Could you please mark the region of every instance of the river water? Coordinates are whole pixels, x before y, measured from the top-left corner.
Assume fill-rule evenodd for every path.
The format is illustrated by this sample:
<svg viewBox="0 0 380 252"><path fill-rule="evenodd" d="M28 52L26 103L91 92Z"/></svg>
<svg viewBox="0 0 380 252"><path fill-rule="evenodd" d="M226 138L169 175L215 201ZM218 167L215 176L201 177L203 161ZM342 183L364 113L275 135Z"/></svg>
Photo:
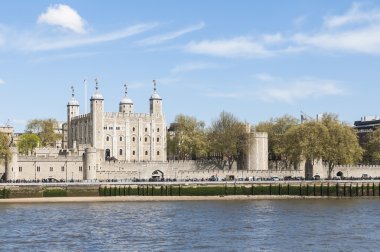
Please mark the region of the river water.
<svg viewBox="0 0 380 252"><path fill-rule="evenodd" d="M0 204L0 251L152 251L317 251L378 251L380 244L380 199L311 199L305 200L207 201L97 203Z"/></svg>

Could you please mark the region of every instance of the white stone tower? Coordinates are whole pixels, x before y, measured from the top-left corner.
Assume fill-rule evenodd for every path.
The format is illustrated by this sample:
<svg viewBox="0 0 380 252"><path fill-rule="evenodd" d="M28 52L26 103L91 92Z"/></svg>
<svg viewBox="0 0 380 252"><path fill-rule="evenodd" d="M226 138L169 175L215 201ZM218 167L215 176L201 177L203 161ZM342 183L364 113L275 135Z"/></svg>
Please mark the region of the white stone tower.
<svg viewBox="0 0 380 252"><path fill-rule="evenodd" d="M96 86L96 90L94 94L92 96L90 100L91 105L91 109L92 129L92 142L91 140L92 147L96 148L98 150L103 150L104 148L103 140L104 136L103 131L104 124L103 120L104 104L104 100L98 89L98 81L99 80L95 79Z"/></svg>
<svg viewBox="0 0 380 252"><path fill-rule="evenodd" d="M158 117L162 115L162 99L158 94L156 90L156 84L155 80L153 80L154 86L154 91L151 97L150 98L150 114L154 117Z"/></svg>
<svg viewBox="0 0 380 252"><path fill-rule="evenodd" d="M96 180L97 168L98 168L97 163L97 150L94 148L86 148L85 151L84 165L83 178L85 180Z"/></svg>
<svg viewBox="0 0 380 252"><path fill-rule="evenodd" d="M127 86L125 83L124 88L125 86L125 95L121 101L120 100L119 107L119 112L124 113L130 113L130 114L134 112L134 106L133 102L129 97L128 99L127 92Z"/></svg>
<svg viewBox="0 0 380 252"><path fill-rule="evenodd" d="M75 87L71 86L72 94L72 96L67 106L67 130L68 136L72 136L74 130L71 124L72 118L79 116L79 103L75 98L74 92L74 88ZM74 148L76 147L76 143L71 140L74 138L70 137L68 139L68 147L69 149Z"/></svg>
<svg viewBox="0 0 380 252"><path fill-rule="evenodd" d="M18 152L16 147L12 147L10 148L12 155L10 160L6 160L6 171L5 169L6 176L6 180L14 180L18 179L19 172L18 161Z"/></svg>
<svg viewBox="0 0 380 252"><path fill-rule="evenodd" d="M268 133L266 132L251 132L249 138L249 148L246 163L247 161L247 169L250 170L268 170Z"/></svg>

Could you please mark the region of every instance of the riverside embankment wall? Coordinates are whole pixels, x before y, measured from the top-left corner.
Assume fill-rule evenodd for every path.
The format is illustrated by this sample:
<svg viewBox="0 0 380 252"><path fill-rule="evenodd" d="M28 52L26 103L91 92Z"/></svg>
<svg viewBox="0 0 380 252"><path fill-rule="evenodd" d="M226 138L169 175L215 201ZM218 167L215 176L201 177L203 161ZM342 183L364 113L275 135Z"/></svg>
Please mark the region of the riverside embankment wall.
<svg viewBox="0 0 380 252"><path fill-rule="evenodd" d="M102 196L106 197L113 196L211 196L228 196L232 195L259 196L269 196L312 197L380 197L380 181L369 181L276 181L254 182L218 182L196 183L192 182L172 183L162 183L158 182L152 183L73 183L37 184L6 184L0 185L0 198L33 198L54 197L97 197ZM178 197L177 200L182 200Z"/></svg>

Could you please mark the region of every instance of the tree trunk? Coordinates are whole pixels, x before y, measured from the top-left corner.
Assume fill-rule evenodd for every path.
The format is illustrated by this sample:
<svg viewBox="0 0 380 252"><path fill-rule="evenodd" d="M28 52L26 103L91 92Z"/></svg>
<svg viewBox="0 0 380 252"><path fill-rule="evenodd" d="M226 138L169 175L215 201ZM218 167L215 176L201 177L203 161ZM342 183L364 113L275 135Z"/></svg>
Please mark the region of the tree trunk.
<svg viewBox="0 0 380 252"><path fill-rule="evenodd" d="M334 163L330 162L329 163L328 167L329 165L328 170L328 178L331 179L331 174L334 168Z"/></svg>

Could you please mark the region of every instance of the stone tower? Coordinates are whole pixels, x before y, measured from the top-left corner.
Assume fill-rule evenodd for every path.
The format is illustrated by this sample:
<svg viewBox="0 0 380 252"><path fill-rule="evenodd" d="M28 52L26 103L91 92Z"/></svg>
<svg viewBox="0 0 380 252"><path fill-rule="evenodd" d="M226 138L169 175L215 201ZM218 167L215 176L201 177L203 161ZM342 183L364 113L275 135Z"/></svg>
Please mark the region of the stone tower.
<svg viewBox="0 0 380 252"><path fill-rule="evenodd" d="M154 86L154 91L151 97L150 98L150 114L154 117L158 117L162 115L162 99L158 94L156 88L156 84L155 80L153 80Z"/></svg>
<svg viewBox="0 0 380 252"><path fill-rule="evenodd" d="M85 149L84 162L83 179L86 180L92 180L92 181L97 179L96 174L98 168L97 161L97 150L94 148L87 148Z"/></svg>
<svg viewBox="0 0 380 252"><path fill-rule="evenodd" d="M92 131L91 129L92 137L91 146L99 150L103 150L104 149L103 142L103 136L104 138L103 129L104 125L103 120L104 104L104 100L98 89L98 81L99 80L95 79L96 85L96 90L95 92L92 96L90 100L92 125Z"/></svg>
<svg viewBox="0 0 380 252"><path fill-rule="evenodd" d="M72 96L70 100L67 105L67 130L68 136L72 136L72 135L74 132L73 128L71 124L72 118L79 116L79 102L75 99L74 94L74 88L75 87L71 86L72 92ZM74 138L69 137L68 140L68 147L69 149L74 148L76 148L76 144L75 141L71 140Z"/></svg>
<svg viewBox="0 0 380 252"><path fill-rule="evenodd" d="M268 170L268 136L267 132L252 132L250 133L249 142L249 148L246 162L248 170Z"/></svg>
<svg viewBox="0 0 380 252"><path fill-rule="evenodd" d="M122 113L128 113L130 114L134 112L134 106L133 102L129 97L128 99L127 92L127 85L124 85L125 89L125 95L121 101L120 100L119 107L119 112Z"/></svg>
<svg viewBox="0 0 380 252"><path fill-rule="evenodd" d="M6 168L5 172L6 176L6 180L17 180L18 178L19 173L18 158L18 152L16 147L12 147L10 148L11 150L12 156L10 160L6 160Z"/></svg>

